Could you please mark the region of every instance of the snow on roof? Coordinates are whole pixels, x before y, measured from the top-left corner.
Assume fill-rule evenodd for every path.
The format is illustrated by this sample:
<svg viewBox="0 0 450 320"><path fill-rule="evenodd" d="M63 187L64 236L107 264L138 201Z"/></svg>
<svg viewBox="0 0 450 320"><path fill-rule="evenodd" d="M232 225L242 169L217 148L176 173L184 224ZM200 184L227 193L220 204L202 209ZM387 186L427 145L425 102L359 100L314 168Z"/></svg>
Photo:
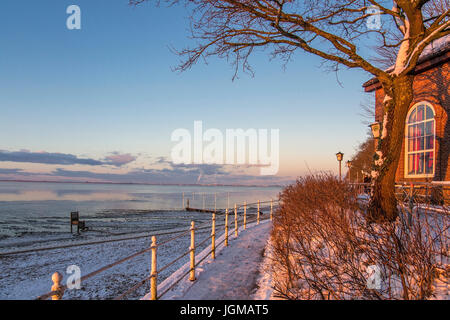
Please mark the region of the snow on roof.
<svg viewBox="0 0 450 320"><path fill-rule="evenodd" d="M435 57L446 53L444 52L450 51L450 35L447 35L432 42L432 43L425 47L419 58L418 64L420 64ZM378 82L378 78L374 77L363 84L363 87L368 87L373 84ZM385 71L389 72L393 70L394 66L392 66L385 70Z"/></svg>
<svg viewBox="0 0 450 320"><path fill-rule="evenodd" d="M450 47L450 35L447 35L434 41L426 47L424 49L421 55L421 58L425 58L430 55L433 55L437 53L445 50Z"/></svg>

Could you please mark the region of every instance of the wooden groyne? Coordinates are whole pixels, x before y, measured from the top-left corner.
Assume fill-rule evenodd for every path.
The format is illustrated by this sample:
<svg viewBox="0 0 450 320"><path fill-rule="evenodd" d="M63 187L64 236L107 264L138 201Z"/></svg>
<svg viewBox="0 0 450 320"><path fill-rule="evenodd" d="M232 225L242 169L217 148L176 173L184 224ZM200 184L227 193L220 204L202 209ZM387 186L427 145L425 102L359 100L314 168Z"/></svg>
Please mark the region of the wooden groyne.
<svg viewBox="0 0 450 320"><path fill-rule="evenodd" d="M206 209L202 209L186 207L185 210L191 212L209 213L215 213L215 211L213 210Z"/></svg>

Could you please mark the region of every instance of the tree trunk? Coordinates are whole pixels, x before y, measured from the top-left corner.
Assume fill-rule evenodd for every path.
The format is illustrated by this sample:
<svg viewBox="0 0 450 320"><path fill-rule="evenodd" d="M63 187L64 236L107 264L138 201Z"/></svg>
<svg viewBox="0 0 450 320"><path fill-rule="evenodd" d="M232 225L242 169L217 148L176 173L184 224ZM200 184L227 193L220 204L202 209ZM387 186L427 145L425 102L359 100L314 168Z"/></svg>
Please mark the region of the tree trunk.
<svg viewBox="0 0 450 320"><path fill-rule="evenodd" d="M384 103L383 121L381 125L381 135L376 146L376 152L374 156L374 170L372 173L373 182L372 194L369 206L369 219L372 221L393 221L398 217L397 202L395 195L395 177L401 153L405 131L405 122L408 111L413 99L412 76L395 77L389 84L383 84L386 96Z"/></svg>

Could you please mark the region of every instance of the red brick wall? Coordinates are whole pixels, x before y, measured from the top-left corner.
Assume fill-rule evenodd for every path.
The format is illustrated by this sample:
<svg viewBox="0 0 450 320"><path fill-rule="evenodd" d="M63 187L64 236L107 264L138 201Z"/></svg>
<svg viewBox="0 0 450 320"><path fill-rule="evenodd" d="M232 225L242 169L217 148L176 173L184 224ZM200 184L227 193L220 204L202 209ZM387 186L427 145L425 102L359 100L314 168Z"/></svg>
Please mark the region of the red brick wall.
<svg viewBox="0 0 450 320"><path fill-rule="evenodd" d="M410 182L417 181L450 181L450 123L449 119L450 111L450 62L445 63L415 76L413 87L414 89L414 99L410 107L411 108L417 103L425 101L433 105L435 110L436 132L436 145L435 178L404 178L405 162L405 147L403 144L401 156L397 170L396 177L396 181L406 181ZM376 90L375 95L376 104L375 115L376 121L382 122L382 104L384 97L384 93L382 88Z"/></svg>

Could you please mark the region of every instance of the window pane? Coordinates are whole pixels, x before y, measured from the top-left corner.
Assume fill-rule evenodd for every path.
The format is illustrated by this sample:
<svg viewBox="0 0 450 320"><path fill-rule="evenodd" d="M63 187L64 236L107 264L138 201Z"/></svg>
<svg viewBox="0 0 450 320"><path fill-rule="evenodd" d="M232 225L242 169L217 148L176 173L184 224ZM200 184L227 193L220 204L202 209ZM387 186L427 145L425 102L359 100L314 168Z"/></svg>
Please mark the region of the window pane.
<svg viewBox="0 0 450 320"><path fill-rule="evenodd" d="M414 151L419 151L424 150L424 137L420 137L415 139L414 147Z"/></svg>
<svg viewBox="0 0 450 320"><path fill-rule="evenodd" d="M415 136L416 132L416 125L409 125L408 128L408 137L412 138L413 137Z"/></svg>
<svg viewBox="0 0 450 320"><path fill-rule="evenodd" d="M434 121L428 121L427 123L426 121L425 128L425 134L428 135L433 135L434 133Z"/></svg>
<svg viewBox="0 0 450 320"><path fill-rule="evenodd" d="M432 109L428 106L426 108L426 119L433 119L434 117L434 113Z"/></svg>
<svg viewBox="0 0 450 320"><path fill-rule="evenodd" d="M426 174L432 174L433 172L434 161L433 152L427 152L425 155L425 168Z"/></svg>
<svg viewBox="0 0 450 320"><path fill-rule="evenodd" d="M424 172L424 154L422 153L415 155L416 159L416 166L417 170L416 173L419 174L423 174Z"/></svg>
<svg viewBox="0 0 450 320"><path fill-rule="evenodd" d="M412 123L416 122L416 109L414 109L411 113L409 119L408 118L408 123Z"/></svg>
<svg viewBox="0 0 450 320"><path fill-rule="evenodd" d="M426 145L425 147L427 150L435 148L434 147L434 135L429 135L431 136L426 136Z"/></svg>
<svg viewBox="0 0 450 320"><path fill-rule="evenodd" d="M416 120L417 122L425 120L424 107L425 106L421 105L417 107L417 116Z"/></svg>
<svg viewBox="0 0 450 320"><path fill-rule="evenodd" d="M410 175L415 173L414 160L414 155L408 155L408 174L410 174Z"/></svg>
<svg viewBox="0 0 450 320"><path fill-rule="evenodd" d="M414 147L415 147L414 141L415 143L415 139L413 139L409 138L408 141L408 152L415 151Z"/></svg>
<svg viewBox="0 0 450 320"><path fill-rule="evenodd" d="M422 123L417 124L416 132L416 136L418 137L422 137L425 136L425 125L422 121Z"/></svg>

